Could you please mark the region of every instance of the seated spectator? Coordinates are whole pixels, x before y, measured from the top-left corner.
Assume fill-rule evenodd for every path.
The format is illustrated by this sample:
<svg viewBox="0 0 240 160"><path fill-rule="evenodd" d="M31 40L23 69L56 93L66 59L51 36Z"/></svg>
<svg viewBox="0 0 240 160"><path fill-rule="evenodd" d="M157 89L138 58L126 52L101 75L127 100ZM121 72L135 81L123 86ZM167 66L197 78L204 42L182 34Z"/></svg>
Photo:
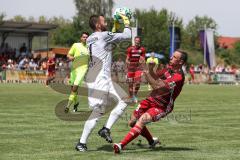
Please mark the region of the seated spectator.
<svg viewBox="0 0 240 160"><path fill-rule="evenodd" d="M47 62L45 61L44 60L41 64L40 70L47 70Z"/></svg>
<svg viewBox="0 0 240 160"><path fill-rule="evenodd" d="M37 70L38 65L37 65L33 59L31 59L29 63L29 69L32 70Z"/></svg>
<svg viewBox="0 0 240 160"><path fill-rule="evenodd" d="M2 65L2 70L6 70L7 66L5 63Z"/></svg>
<svg viewBox="0 0 240 160"><path fill-rule="evenodd" d="M14 67L13 60L9 59L7 63L7 69L11 70L15 68Z"/></svg>
<svg viewBox="0 0 240 160"><path fill-rule="evenodd" d="M14 68L15 70L18 69L18 63L15 61L13 61Z"/></svg>
<svg viewBox="0 0 240 160"><path fill-rule="evenodd" d="M19 63L18 68L22 70L23 70L27 69L28 65L28 60L25 56Z"/></svg>

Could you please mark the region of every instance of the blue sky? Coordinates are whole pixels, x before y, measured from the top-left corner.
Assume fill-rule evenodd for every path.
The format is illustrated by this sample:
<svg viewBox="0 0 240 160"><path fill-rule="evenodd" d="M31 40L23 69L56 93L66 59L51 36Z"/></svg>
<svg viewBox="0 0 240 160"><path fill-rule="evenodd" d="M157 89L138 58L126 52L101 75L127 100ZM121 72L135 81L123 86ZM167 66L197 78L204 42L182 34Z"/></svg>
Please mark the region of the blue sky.
<svg viewBox="0 0 240 160"><path fill-rule="evenodd" d="M174 13L178 16L183 18L184 24L187 24L193 17L197 15L202 16L206 15L213 18L217 22L218 26L217 32L221 35L227 36L240 37L240 18L237 16L240 16L240 0L229 0L225 1L215 0L114 0L115 4L115 8L124 6L134 10L135 8L146 9L153 7L156 9L166 8ZM57 16L62 16L66 18L71 19L76 13L75 5L74 4L74 0L0 0L0 12L4 12L7 16L6 20L7 19L19 14L27 17L31 16L38 17L41 15L48 17Z"/></svg>

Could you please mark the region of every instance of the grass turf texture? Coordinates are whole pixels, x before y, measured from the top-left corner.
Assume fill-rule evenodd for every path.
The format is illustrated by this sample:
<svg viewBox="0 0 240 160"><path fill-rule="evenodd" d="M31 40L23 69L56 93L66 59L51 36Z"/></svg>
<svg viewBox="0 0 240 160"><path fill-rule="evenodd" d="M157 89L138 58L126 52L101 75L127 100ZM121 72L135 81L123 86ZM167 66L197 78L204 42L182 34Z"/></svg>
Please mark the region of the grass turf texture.
<svg viewBox="0 0 240 160"><path fill-rule="evenodd" d="M57 118L54 111L55 105L60 101L67 98L68 96L54 91L50 88L41 85L31 84L0 84L0 159L5 160L16 159L27 160L67 159L65 160L84 159L132 159L136 160L145 159L160 159L169 160L176 159L181 160L192 159L227 160L235 160L239 159L240 151L240 129L239 125L240 119L240 99L239 101L240 90L240 86L230 86L186 85L176 102L174 112L166 118L159 122L150 124L149 127L154 136L158 136L162 140L162 145L154 150L147 149L147 143L144 138L139 138L129 144L123 154L114 156L111 145L101 138L97 136L97 132L106 121L107 115L102 118L90 137L88 145L89 152L81 153L74 150L75 145L82 131L84 123L83 121L73 122L63 121ZM112 135L115 142L120 141L129 130L126 119L134 108L133 106L129 106L125 115L116 123L112 129ZM81 96L81 104L87 107L87 99Z"/></svg>

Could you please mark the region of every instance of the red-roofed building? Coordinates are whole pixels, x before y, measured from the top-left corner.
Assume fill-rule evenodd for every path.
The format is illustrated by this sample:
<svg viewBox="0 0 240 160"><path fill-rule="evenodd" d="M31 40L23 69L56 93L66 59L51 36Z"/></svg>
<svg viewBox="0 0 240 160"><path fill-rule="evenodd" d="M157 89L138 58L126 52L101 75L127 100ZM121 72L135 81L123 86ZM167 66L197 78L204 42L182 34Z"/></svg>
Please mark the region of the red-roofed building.
<svg viewBox="0 0 240 160"><path fill-rule="evenodd" d="M232 37L225 37L220 36L217 40L220 48L231 49L233 48L235 43L239 41L240 41L240 38Z"/></svg>

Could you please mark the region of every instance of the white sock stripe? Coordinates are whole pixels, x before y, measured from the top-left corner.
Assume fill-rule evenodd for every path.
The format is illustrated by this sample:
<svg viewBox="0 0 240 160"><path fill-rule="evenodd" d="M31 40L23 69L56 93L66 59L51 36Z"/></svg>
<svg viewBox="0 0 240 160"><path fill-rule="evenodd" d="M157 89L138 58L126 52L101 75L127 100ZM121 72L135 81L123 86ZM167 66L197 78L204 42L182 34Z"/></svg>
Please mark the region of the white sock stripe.
<svg viewBox="0 0 240 160"><path fill-rule="evenodd" d="M134 129L136 132L141 133L141 130L135 127L131 128Z"/></svg>

